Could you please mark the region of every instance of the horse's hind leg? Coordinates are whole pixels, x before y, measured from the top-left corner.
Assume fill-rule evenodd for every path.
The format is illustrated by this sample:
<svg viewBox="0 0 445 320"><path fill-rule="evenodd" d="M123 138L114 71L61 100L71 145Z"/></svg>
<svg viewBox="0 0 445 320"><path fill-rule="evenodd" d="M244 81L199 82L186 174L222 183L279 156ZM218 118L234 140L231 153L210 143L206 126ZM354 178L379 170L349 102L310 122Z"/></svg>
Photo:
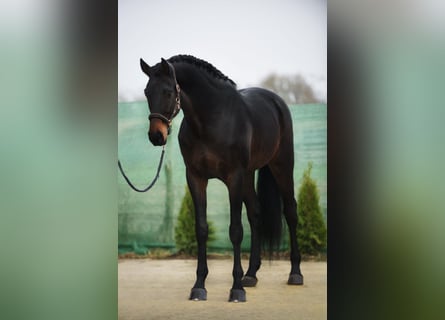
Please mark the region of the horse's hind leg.
<svg viewBox="0 0 445 320"><path fill-rule="evenodd" d="M283 156L283 161L275 161L269 165L282 195L283 203L283 211L288 227L290 236L291 256L291 270L288 281L288 284L299 285L303 285L303 276L301 273L300 266L301 258L298 246L296 231L298 218L297 217L297 205L294 193L293 168L293 162L289 161L289 157L285 160Z"/></svg>
<svg viewBox="0 0 445 320"><path fill-rule="evenodd" d="M254 287L257 283L256 273L259 269L261 264L261 247L259 235L259 203L255 192L254 183L254 172L247 172L244 183L244 194L243 198L246 208L251 231L251 246L249 263L249 267L242 281L243 286L248 287Z"/></svg>

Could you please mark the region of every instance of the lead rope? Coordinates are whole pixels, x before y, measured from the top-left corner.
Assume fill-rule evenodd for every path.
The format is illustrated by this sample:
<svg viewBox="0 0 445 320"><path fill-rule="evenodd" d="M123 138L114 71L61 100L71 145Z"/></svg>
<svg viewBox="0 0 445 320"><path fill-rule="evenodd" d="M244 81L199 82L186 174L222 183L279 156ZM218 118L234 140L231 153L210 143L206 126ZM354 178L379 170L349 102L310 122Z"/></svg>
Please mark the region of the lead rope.
<svg viewBox="0 0 445 320"><path fill-rule="evenodd" d="M174 77L176 84L175 86L176 90L175 107L172 114L171 114L170 118L167 118L161 114L155 113L150 114L149 119L154 118L158 118L167 123L168 127L168 135L170 134L171 126L173 118L178 114L181 108L181 104L180 97L181 92L180 87L176 80L176 74ZM159 174L162 166L165 150L165 146L164 144L162 151L159 164L158 166L156 175L152 182L144 189L139 189L134 186L124 172L121 165L120 161L118 159L118 166L121 173L130 187L137 192L145 192L151 189L154 185L159 177Z"/></svg>
<svg viewBox="0 0 445 320"><path fill-rule="evenodd" d="M159 177L159 174L162 166L165 150L165 144L162 149L162 151L159 164L158 166L156 175L152 182L144 189L139 189L134 186L124 172L121 165L120 161L118 159L118 166L120 170L121 173L130 187L135 191L138 192L145 192L151 189L154 185Z"/></svg>

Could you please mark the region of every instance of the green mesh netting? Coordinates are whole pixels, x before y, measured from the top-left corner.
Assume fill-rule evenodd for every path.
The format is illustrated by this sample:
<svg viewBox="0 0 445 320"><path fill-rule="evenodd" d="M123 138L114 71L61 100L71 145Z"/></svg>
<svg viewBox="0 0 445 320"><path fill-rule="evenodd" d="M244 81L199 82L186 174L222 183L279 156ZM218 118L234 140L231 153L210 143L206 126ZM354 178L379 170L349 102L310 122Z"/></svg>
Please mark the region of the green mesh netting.
<svg viewBox="0 0 445 320"><path fill-rule="evenodd" d="M174 229L181 202L184 195L185 177L185 169L178 143L177 136L182 118L182 112L173 121L172 132L167 143L164 164L158 182L148 193L137 193L129 188L122 176L118 172L118 214L119 250L144 253L149 247L174 248ZM325 219L327 211L326 186L327 180L327 106L324 104L290 105L294 128L295 166L294 174L296 195L303 172L308 162L313 161L312 176L317 183L320 193L320 200ZM148 123L148 110L146 102L118 103L118 140L119 146L118 155L128 176L136 186L145 187L155 175L162 148L152 146L147 137ZM211 243L210 251L230 251L232 247L229 237L229 208L228 193L224 184L217 180L210 180L207 191L208 199L208 219L212 221L216 230L216 240ZM244 238L242 247L246 252L250 246L250 229L243 209Z"/></svg>

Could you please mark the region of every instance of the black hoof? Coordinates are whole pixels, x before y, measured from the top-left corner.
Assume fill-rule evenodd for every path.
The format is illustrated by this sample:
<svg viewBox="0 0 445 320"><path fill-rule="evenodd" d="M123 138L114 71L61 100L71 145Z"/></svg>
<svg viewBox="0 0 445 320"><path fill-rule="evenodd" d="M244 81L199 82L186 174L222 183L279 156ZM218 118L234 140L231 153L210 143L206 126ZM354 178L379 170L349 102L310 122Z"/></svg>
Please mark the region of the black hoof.
<svg viewBox="0 0 445 320"><path fill-rule="evenodd" d="M241 281L242 281L243 288L244 287L255 287L258 281L259 280L255 277L248 276L244 276Z"/></svg>
<svg viewBox="0 0 445 320"><path fill-rule="evenodd" d="M303 276L300 274L292 274L289 276L288 283L290 285L303 285Z"/></svg>
<svg viewBox="0 0 445 320"><path fill-rule="evenodd" d="M203 301L207 300L207 293L206 289L202 288L193 288L191 289L191 293L189 299L189 300L198 301Z"/></svg>
<svg viewBox="0 0 445 320"><path fill-rule="evenodd" d="M246 302L246 294L244 289L231 289L230 293L229 302L236 302L234 303L241 302Z"/></svg>

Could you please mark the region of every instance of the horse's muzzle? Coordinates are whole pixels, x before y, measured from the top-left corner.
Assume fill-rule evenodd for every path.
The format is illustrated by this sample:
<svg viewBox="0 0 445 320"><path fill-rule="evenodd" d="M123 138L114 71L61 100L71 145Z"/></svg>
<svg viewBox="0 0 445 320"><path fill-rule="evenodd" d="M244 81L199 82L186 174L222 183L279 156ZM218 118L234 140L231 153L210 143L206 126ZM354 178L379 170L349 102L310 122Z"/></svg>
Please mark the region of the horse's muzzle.
<svg viewBox="0 0 445 320"><path fill-rule="evenodd" d="M155 146L162 146L166 144L166 139L165 139L163 134L159 131L154 131L156 132L148 132L148 136L151 143Z"/></svg>

